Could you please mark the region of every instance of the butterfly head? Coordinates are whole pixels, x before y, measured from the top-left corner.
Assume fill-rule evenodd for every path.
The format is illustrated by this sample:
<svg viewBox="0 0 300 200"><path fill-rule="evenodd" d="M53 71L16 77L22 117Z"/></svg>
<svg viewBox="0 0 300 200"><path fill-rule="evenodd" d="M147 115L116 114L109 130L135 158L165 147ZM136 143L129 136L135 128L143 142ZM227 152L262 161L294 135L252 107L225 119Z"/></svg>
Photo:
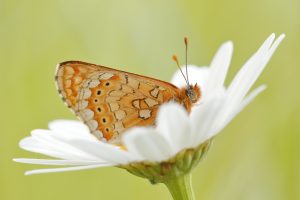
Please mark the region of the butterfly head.
<svg viewBox="0 0 300 200"><path fill-rule="evenodd" d="M185 95L187 96L191 103L196 103L200 98L201 94L199 86L196 83L193 87L193 85L189 85L185 91Z"/></svg>
<svg viewBox="0 0 300 200"><path fill-rule="evenodd" d="M201 96L201 91L198 85L196 84L194 85L188 85L188 86L181 89L180 102L186 109L190 114L191 111L191 107L192 109L193 104L197 103Z"/></svg>

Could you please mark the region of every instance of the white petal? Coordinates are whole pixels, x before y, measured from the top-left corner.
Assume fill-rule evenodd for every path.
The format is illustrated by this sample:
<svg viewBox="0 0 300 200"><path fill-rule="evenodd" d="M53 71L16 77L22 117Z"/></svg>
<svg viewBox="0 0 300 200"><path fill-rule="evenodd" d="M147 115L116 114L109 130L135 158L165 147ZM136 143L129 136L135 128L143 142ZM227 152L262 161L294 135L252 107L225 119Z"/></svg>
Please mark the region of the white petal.
<svg viewBox="0 0 300 200"><path fill-rule="evenodd" d="M121 164L126 164L133 160L127 152L121 149L117 146L101 142L96 142L85 140L70 140L69 143L75 146L76 146L88 154L98 158L99 160L103 160L110 163Z"/></svg>
<svg viewBox="0 0 300 200"><path fill-rule="evenodd" d="M188 65L188 73L190 84L195 85L197 82L197 84L200 88L205 87L204 85L209 75L209 68L205 67L199 67L192 65ZM184 78L181 73L180 70L177 70L173 76L171 80L171 84L172 83L178 87L180 88L182 87L186 87L187 85ZM184 66L180 68L185 72L185 66Z"/></svg>
<svg viewBox="0 0 300 200"><path fill-rule="evenodd" d="M42 169L27 171L26 170L25 175L30 175L37 174L48 173L59 172L72 171L76 171L90 169L102 167L113 166L109 164L99 164L97 165L92 165L78 166L74 167L58 168Z"/></svg>
<svg viewBox="0 0 300 200"><path fill-rule="evenodd" d="M80 121L72 120L56 120L49 123L49 129L53 131L51 132L55 135L57 135L57 137L65 139L65 140L77 138L82 138L87 139L96 140L96 139L90 132L87 126L81 122Z"/></svg>
<svg viewBox="0 0 300 200"><path fill-rule="evenodd" d="M77 132L89 132L88 128L82 122L75 120L68 120L60 119L62 120L57 120L51 121L48 125L50 130L56 130L60 131L64 130L72 132L74 131Z"/></svg>
<svg viewBox="0 0 300 200"><path fill-rule="evenodd" d="M45 159L38 159L20 158L17 158L13 159L13 161L21 163L33 164L46 165L85 165L106 164L110 164L107 162L92 161L80 160L81 161L75 160L63 160Z"/></svg>
<svg viewBox="0 0 300 200"><path fill-rule="evenodd" d="M236 109L236 110L229 115L228 118L223 126L225 126L239 113L251 102L253 101L256 96L266 89L266 86L265 85L261 85L249 94Z"/></svg>
<svg viewBox="0 0 300 200"><path fill-rule="evenodd" d="M228 114L227 103L223 104L222 108L220 108L219 113L219 118L216 119L214 123L214 127L213 131L209 132L207 139L212 137L222 130L227 124L229 124L232 119L240 112L259 94L266 88L264 85L262 85L256 89L245 99L243 101L240 105L235 108L235 110L231 111Z"/></svg>
<svg viewBox="0 0 300 200"><path fill-rule="evenodd" d="M170 145L172 149L172 151L176 153L185 148L190 147L193 142L194 138L193 139L194 135L192 134L191 127L188 114L184 108L180 105L176 103L169 103L162 105L158 113L157 120L157 130L161 133L162 133Z"/></svg>
<svg viewBox="0 0 300 200"><path fill-rule="evenodd" d="M285 34L281 34L274 42L268 51L268 53L262 62L262 65L266 65L269 61L277 48L278 48L279 45L285 37Z"/></svg>
<svg viewBox="0 0 300 200"><path fill-rule="evenodd" d="M204 103L198 106L193 110L192 111L191 116L192 126L192 130L197 136L194 140L194 145L197 145L203 142L211 137L213 132L215 132L216 126L216 122L221 119L225 117L222 113L222 106L224 105L224 101L225 97L223 96L215 96L208 100Z"/></svg>
<svg viewBox="0 0 300 200"><path fill-rule="evenodd" d="M157 162L162 161L167 159L174 154L173 153L171 149L171 148L163 136L158 133L152 128L147 128L137 127L130 130L125 134L124 133L123 141L130 154L137 155L135 156L140 158L138 159L149 161L155 161Z"/></svg>
<svg viewBox="0 0 300 200"><path fill-rule="evenodd" d="M207 93L211 93L216 90L223 89L224 82L227 74L231 59L233 50L233 45L231 41L224 43L219 49L213 59L210 68L210 72L209 77L206 84L205 85L205 90Z"/></svg>
<svg viewBox="0 0 300 200"><path fill-rule="evenodd" d="M21 148L26 150L29 151L42 154L53 157L64 159L76 159L73 157L73 153L69 154L67 150L63 150L63 151L56 149L54 145L50 145L46 144L45 143L35 139L36 138L28 137L23 139L22 139L19 144L19 145ZM79 158L78 156L77 159Z"/></svg>
<svg viewBox="0 0 300 200"><path fill-rule="evenodd" d="M228 95L232 104L230 105L234 106L240 102L245 96L251 87L257 79L265 67L266 64L283 38L283 36L280 36L276 41L272 48L271 46L275 36L273 33L263 44L257 52L248 60L235 77L228 89Z"/></svg>
<svg viewBox="0 0 300 200"><path fill-rule="evenodd" d="M92 156L87 154L86 153L81 151L80 148L74 147L67 142L62 141L57 139L51 135L52 131L46 130L35 130L31 131L32 137L26 138L20 141L20 147L29 151L45 154L54 157L65 159L73 159L77 160L78 159L91 159L95 159L96 158Z"/></svg>

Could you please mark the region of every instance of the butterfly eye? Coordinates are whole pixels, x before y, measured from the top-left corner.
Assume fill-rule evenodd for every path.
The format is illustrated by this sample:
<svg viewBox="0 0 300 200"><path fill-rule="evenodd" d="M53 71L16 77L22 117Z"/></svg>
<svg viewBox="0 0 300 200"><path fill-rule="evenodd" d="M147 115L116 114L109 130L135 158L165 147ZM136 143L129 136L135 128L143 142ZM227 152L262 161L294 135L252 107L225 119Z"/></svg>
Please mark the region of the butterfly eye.
<svg viewBox="0 0 300 200"><path fill-rule="evenodd" d="M102 122L105 123L106 123L106 118L104 118L106 117L102 118Z"/></svg>
<svg viewBox="0 0 300 200"><path fill-rule="evenodd" d="M186 91L186 94L192 102L194 102L198 99L196 99L196 95L192 87L188 87Z"/></svg>
<svg viewBox="0 0 300 200"><path fill-rule="evenodd" d="M101 108L99 107L97 108L98 112L101 112Z"/></svg>
<svg viewBox="0 0 300 200"><path fill-rule="evenodd" d="M103 92L100 90L99 90L97 91L97 95L99 95Z"/></svg>

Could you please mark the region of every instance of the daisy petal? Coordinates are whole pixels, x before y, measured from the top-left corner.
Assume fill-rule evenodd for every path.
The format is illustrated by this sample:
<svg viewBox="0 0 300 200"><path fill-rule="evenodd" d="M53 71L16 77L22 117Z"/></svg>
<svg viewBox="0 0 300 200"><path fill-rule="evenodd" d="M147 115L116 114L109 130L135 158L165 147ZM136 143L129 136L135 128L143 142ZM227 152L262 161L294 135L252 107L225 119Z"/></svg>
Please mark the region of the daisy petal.
<svg viewBox="0 0 300 200"><path fill-rule="evenodd" d="M192 132L193 132L198 135L194 138L194 146L201 144L203 142L211 137L215 134L215 128L216 122L225 116L221 113L221 109L223 105L225 97L223 96L216 97L212 97L204 103L198 106L194 109L193 109L191 114Z"/></svg>
<svg viewBox="0 0 300 200"><path fill-rule="evenodd" d="M225 100L225 105L224 103L222 109L219 110L220 113L219 114L220 118L217 118L214 123L214 125L215 129L208 135L208 137L212 137L213 136L217 133L221 131L232 119L248 105L255 97L263 91L266 87L263 85L254 90L246 99L244 99L242 103L235 108L235 110L230 111L227 109L228 107Z"/></svg>
<svg viewBox="0 0 300 200"><path fill-rule="evenodd" d="M148 161L160 161L165 160L171 156L172 156L174 152L172 150L165 138L153 129L151 128L146 128L136 127L138 128L133 128L126 133L123 138L123 141L129 153L134 155L140 159Z"/></svg>
<svg viewBox="0 0 300 200"><path fill-rule="evenodd" d="M274 42L272 46L270 47L267 55L263 61L263 64L261 65L266 65L269 61L272 56L277 48L278 48L279 45L285 37L285 34L281 34Z"/></svg>
<svg viewBox="0 0 300 200"><path fill-rule="evenodd" d="M224 89L224 82L227 74L231 59L233 50L233 45L231 41L224 43L219 49L214 57L210 66L210 71L209 78L206 85L205 90L210 92L211 93L215 90L219 90L220 88Z"/></svg>
<svg viewBox="0 0 300 200"><path fill-rule="evenodd" d="M190 84L195 85L197 82L197 85L201 88L205 87L206 80L208 79L210 70L209 69L208 67L200 67L192 65L188 65L188 72L190 83ZM171 80L171 84L172 83L178 87L180 88L188 86L185 80L180 71L181 70L177 70L173 76ZM184 71L186 70L184 65L184 67L182 67L180 68Z"/></svg>
<svg viewBox="0 0 300 200"><path fill-rule="evenodd" d="M96 142L85 140L70 140L69 143L79 148L88 154L92 155L98 159L103 160L110 163L119 164L125 164L131 161L130 155L125 151L116 146L109 144L101 142Z"/></svg>
<svg viewBox="0 0 300 200"><path fill-rule="evenodd" d="M232 113L232 115L230 115L226 123L225 125L224 123L224 126L230 122L232 118L233 118L240 112L258 95L266 89L266 86L265 85L261 85L249 94L236 109L235 112Z"/></svg>
<svg viewBox="0 0 300 200"><path fill-rule="evenodd" d="M265 67L267 62L274 52L275 48L279 45L283 38L281 37L278 38L272 48L271 47L272 43L275 38L275 34L272 34L263 44L257 52L248 60L235 77L228 89L228 95L232 104L230 105L234 106L240 102L245 96Z"/></svg>
<svg viewBox="0 0 300 200"><path fill-rule="evenodd" d="M41 154L47 155L47 156L59 158L64 159L77 159L73 157L77 157L78 160L79 158L79 154L78 154L75 156L73 153L71 154L68 153L68 150L60 151L58 149L54 148L53 149L54 145L49 145L42 142L41 141L31 137L27 137L27 138L22 139L19 144L20 147L25 150Z"/></svg>
<svg viewBox="0 0 300 200"><path fill-rule="evenodd" d="M80 159L78 160L85 159L95 159L95 157L89 155L81 151L80 148L75 148L71 145L70 144L52 137L51 135L51 131L47 130L34 130L31 132L32 136L33 137L28 137L20 141L20 147L29 151L40 153L48 155L52 157L56 157L64 159L76 159L74 160Z"/></svg>
<svg viewBox="0 0 300 200"><path fill-rule="evenodd" d="M63 160L45 159L37 159L19 158L15 158L17 159L13 159L13 161L21 163L33 164L46 165L87 165L104 164L110 164L107 162L92 161L88 161L82 160L83 161L69 160Z"/></svg>
<svg viewBox="0 0 300 200"><path fill-rule="evenodd" d="M180 105L176 103L167 103L169 104L162 105L158 113L157 120L157 130L161 133L162 133L170 145L173 151L177 153L179 151L190 146L193 140L193 133L192 135L188 114L184 108Z"/></svg>
<svg viewBox="0 0 300 200"><path fill-rule="evenodd" d="M109 164L99 164L97 165L93 165L79 166L73 167L57 168L41 169L34 170L28 171L25 172L25 175L31 175L36 174L49 173L58 172L75 171L84 170L88 169L92 169L102 167L113 166Z"/></svg>
<svg viewBox="0 0 300 200"><path fill-rule="evenodd" d="M58 120L55 120L49 123L48 125L50 130L52 130L57 131L55 130L61 131L63 130L71 132L81 132L79 133L85 132L89 133L87 126L85 126L82 122L75 120L67 120L62 119Z"/></svg>
<svg viewBox="0 0 300 200"><path fill-rule="evenodd" d="M56 136L65 140L77 138L82 138L87 139L96 140L96 139L90 132L87 126L81 122L80 121L72 120L56 120L49 123L49 129L52 130L52 134Z"/></svg>

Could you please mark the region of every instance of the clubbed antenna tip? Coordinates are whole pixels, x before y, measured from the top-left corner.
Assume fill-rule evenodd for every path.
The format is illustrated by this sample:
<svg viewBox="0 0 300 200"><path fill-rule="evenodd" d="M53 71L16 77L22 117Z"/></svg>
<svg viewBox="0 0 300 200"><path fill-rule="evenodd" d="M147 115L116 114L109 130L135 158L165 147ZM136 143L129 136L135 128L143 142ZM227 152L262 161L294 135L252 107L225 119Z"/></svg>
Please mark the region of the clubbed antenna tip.
<svg viewBox="0 0 300 200"><path fill-rule="evenodd" d="M183 77L185 80L188 85L188 80L186 78L181 68L180 67L178 59L176 55L173 55L172 58L176 63L177 66L183 76Z"/></svg>
<svg viewBox="0 0 300 200"><path fill-rule="evenodd" d="M186 35L184 38L185 45L188 46L188 37Z"/></svg>
<svg viewBox="0 0 300 200"><path fill-rule="evenodd" d="M187 65L188 59L187 61L188 57L187 59L188 44L188 37L186 36L184 37L185 49L185 54L186 68L186 75L187 83L189 86L189 81L188 72Z"/></svg>
<svg viewBox="0 0 300 200"><path fill-rule="evenodd" d="M176 55L173 55L172 58L176 63L179 68L179 63L178 59Z"/></svg>

